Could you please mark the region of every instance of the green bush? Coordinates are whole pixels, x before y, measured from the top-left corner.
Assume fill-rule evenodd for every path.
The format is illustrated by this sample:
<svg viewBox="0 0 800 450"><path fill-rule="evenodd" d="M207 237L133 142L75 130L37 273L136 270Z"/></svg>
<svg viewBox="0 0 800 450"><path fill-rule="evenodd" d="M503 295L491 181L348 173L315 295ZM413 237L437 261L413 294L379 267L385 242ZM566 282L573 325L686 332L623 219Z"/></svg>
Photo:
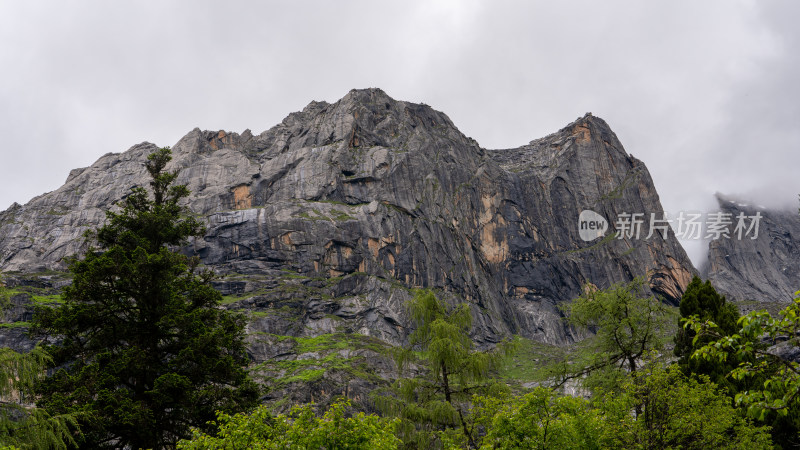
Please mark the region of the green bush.
<svg viewBox="0 0 800 450"><path fill-rule="evenodd" d="M399 419L386 419L373 415L359 413L351 417L346 417L346 411L349 405L348 401L340 401L331 405L321 418L314 414L312 405L295 406L288 415L280 415L273 417L265 406L261 406L252 413L231 415L219 413L216 424L218 428L217 435L213 436L196 429L192 438L178 443L177 449L195 450L206 449L253 450L271 449L359 449L370 450L397 449L401 442L394 434L399 423Z"/></svg>

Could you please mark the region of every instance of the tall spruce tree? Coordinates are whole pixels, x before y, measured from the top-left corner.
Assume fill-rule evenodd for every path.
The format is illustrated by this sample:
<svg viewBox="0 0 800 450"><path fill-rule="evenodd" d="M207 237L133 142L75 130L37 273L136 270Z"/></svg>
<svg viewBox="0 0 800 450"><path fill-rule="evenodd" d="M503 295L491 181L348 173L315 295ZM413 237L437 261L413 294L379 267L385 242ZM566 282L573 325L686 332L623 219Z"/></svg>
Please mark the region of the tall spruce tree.
<svg viewBox="0 0 800 450"><path fill-rule="evenodd" d="M739 316L738 311L734 305L727 303L725 297L717 293L709 281L703 282L696 275L689 284L680 302L681 323L691 317L695 317L701 321L710 321L716 324L720 332L726 335L730 335L736 333ZM680 326L675 338L674 354L679 358L678 363L686 375L691 373L707 375L715 383L730 390L732 395L742 386L734 386L726 376L739 362L733 356L724 363L713 362L691 357L695 350L701 348L711 340L707 337L701 337L695 341L696 333L692 328Z"/></svg>
<svg viewBox="0 0 800 450"><path fill-rule="evenodd" d="M47 350L54 358L55 372L38 384L39 406L54 414L79 413L82 435L79 443L82 448L172 448L179 439L191 436L190 426L207 430L217 410L230 412L248 408L258 400L258 388L244 370L248 360L244 344L244 318L217 307L222 297L210 285L211 272L198 270L199 259L183 256L175 249L190 237L203 235L204 227L196 219L182 216L183 209L178 203L190 193L185 185L173 185L178 173L164 170L172 155L168 147L150 154L145 165L151 177L152 200L144 188L136 186L123 201L119 212L107 211L107 221L95 234L97 248L90 248L85 258L71 263L73 283L64 289L62 306L55 308L37 308L33 322L34 329L58 338Z"/></svg>

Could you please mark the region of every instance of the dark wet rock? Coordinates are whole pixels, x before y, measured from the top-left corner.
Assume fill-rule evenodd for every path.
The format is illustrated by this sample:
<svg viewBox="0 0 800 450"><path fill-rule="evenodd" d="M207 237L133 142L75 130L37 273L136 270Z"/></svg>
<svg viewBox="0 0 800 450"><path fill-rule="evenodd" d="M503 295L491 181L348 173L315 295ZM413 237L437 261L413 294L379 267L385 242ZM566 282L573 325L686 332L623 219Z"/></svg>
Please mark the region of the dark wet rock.
<svg viewBox="0 0 800 450"><path fill-rule="evenodd" d="M800 215L796 210L781 211L762 208L744 201L718 195L719 212L727 214L732 223L727 227L729 237L712 240L709 245L708 263L704 270L705 274L717 290L731 300L738 303L746 310L764 307L765 304L785 305L791 302L800 286ZM737 218L741 213L745 218L745 224L749 227L752 217L760 215L757 238L752 240L755 235L755 229L749 234L745 234L747 230L743 230L741 238L736 230Z"/></svg>

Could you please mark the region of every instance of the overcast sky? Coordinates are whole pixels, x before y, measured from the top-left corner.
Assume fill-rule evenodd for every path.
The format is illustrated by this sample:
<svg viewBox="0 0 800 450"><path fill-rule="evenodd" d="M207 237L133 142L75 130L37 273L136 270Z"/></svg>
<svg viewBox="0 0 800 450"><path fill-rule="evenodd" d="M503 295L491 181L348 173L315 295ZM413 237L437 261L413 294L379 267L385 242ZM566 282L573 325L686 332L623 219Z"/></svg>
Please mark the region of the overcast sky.
<svg viewBox="0 0 800 450"><path fill-rule="evenodd" d="M800 1L577 1L565 2L457 1L348 2L150 1L0 1L0 210L61 186L72 168L85 167L107 152L121 152L142 141L171 146L193 128L261 133L313 100L336 101L353 88L380 87L395 99L422 102L448 114L461 131L487 148L515 147L555 131L588 111L607 120L630 153L644 161L653 176L665 209L670 213L714 207L714 192L739 195L770 207L797 208L800 189L800 33ZM697 263L703 252L699 243L688 243L687 250Z"/></svg>

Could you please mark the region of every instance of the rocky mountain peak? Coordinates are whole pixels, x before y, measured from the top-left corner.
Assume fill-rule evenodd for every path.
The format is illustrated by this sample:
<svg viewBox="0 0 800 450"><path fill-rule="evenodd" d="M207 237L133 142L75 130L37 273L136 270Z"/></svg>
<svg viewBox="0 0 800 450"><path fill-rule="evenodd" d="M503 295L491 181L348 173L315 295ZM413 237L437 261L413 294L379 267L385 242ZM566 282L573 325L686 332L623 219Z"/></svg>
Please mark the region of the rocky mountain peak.
<svg viewBox="0 0 800 450"><path fill-rule="evenodd" d="M280 314L259 319L253 329L294 330L295 324L315 333L347 328L395 344L406 338L408 322L404 306L414 288L431 288L450 301L464 301L473 306L476 342L492 343L512 333L559 344L576 338L563 324L559 305L576 297L587 282L601 288L639 276L646 278L653 292L675 303L696 271L672 234L657 231L648 237L649 213L664 213L646 166L628 154L604 120L588 114L553 134L514 149L486 150L460 132L445 114L425 105L394 100L379 89L353 90L335 103L313 102L263 133L192 130L173 147L172 167L193 193L186 206L206 221L209 233L183 249L234 281L219 284L223 291L247 294L236 306L259 312L285 306L293 311L294 323L279 322ZM103 222L104 212L134 187L148 185L142 162L157 146L143 142L120 154L106 154L90 167L73 171L64 187L0 214L0 270L64 269L64 258L83 251L82 232ZM579 216L586 209L608 221L606 234L590 240L581 239ZM624 213L645 214L641 236L614 237L615 224Z"/></svg>
<svg viewBox="0 0 800 450"><path fill-rule="evenodd" d="M393 106L398 103L396 100L389 96L386 92L379 88L365 88L363 89L352 89L337 103L348 104L377 104L384 103L389 110L389 105Z"/></svg>
<svg viewBox="0 0 800 450"><path fill-rule="evenodd" d="M277 134L290 148L293 143L303 146L320 146L342 143L343 148L363 148L375 146L403 147L420 140L429 140L451 135L459 139L466 139L456 128L446 115L427 106L394 100L381 89L371 88L370 89L352 90L343 98L332 104L324 102L312 102L301 112L291 114L279 125L262 134L260 138L268 140Z"/></svg>
<svg viewBox="0 0 800 450"><path fill-rule="evenodd" d="M797 269L800 265L800 217L796 209L778 210L764 208L746 200L718 193L717 198L719 208L716 214L722 214L719 218L727 224L725 228L726 234L709 242L708 263L704 269L705 274L718 291L745 309L768 307L774 305L774 312L792 301L794 294L800 287L800 274ZM740 219L745 228L739 229Z"/></svg>

